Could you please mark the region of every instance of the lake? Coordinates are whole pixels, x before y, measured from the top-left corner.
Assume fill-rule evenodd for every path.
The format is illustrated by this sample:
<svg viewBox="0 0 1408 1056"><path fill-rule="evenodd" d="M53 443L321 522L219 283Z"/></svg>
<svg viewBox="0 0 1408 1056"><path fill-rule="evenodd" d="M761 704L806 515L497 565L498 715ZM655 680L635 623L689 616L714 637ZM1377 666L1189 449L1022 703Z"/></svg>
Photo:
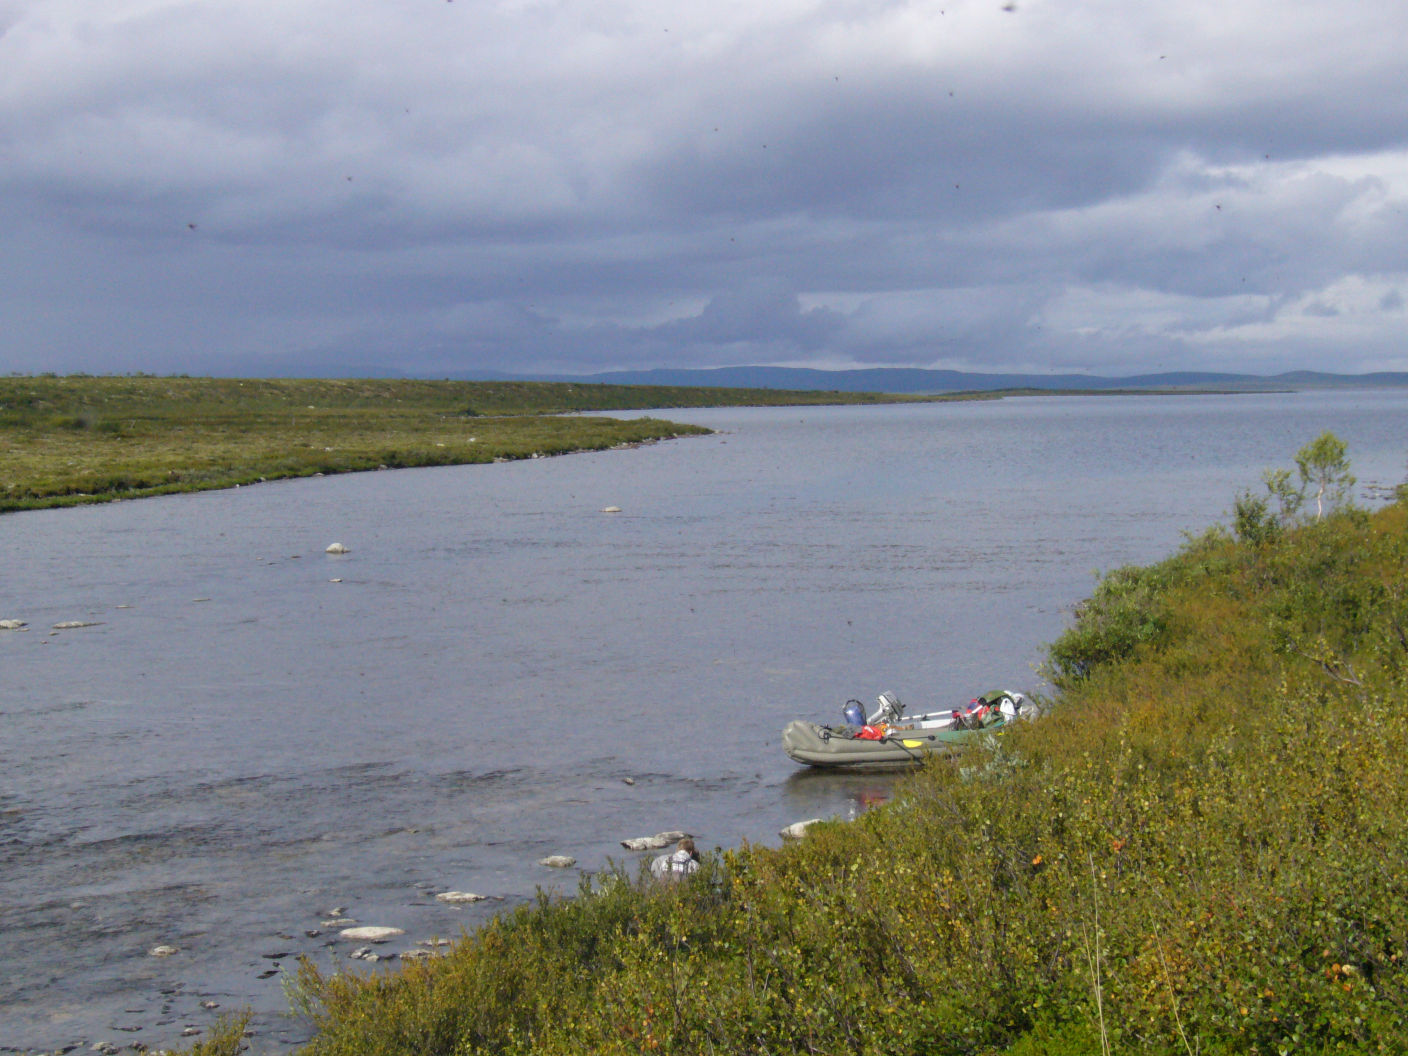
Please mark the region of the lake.
<svg viewBox="0 0 1408 1056"><path fill-rule="evenodd" d="M894 776L803 773L780 752L779 731L794 716L836 721L844 701L893 689L913 711L955 705L991 688L1043 689L1036 666L1100 571L1160 559L1228 512L1235 496L1326 428L1344 439L1361 486L1393 487L1408 469L1408 390L1219 396L1057 396L950 404L658 412L718 432L640 448L502 464L369 473L0 517L0 615L30 624L0 635L0 929L6 945L0 997L0 1051L52 1050L75 1044L186 1046L223 1010L255 1009L253 1052L284 1052L308 1034L287 1012L282 982L301 953L324 965L369 969L324 921L339 915L406 930L383 954L462 932L545 888L571 894L581 872L641 858L620 847L625 838L684 828L705 848L777 842L781 826L815 816L851 816L889 795ZM456 909L432 897L443 890L478 891L494 900ZM566 872L537 864L554 853L578 859Z"/></svg>

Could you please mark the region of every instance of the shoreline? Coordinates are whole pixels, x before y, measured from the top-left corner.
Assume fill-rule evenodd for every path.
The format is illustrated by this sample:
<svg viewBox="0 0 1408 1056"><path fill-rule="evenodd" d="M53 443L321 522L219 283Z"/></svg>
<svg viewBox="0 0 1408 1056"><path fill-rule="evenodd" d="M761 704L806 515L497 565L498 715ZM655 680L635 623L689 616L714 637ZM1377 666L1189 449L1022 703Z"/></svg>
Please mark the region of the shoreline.
<svg viewBox="0 0 1408 1056"><path fill-rule="evenodd" d="M98 503L194 491L219 490L272 480L400 468L493 463L588 451L600 451L707 433L708 429L651 417L611 418L611 412L726 406L797 406L921 402L920 398L883 395L539 383L516 383L73 376L0 377L0 434L10 450L7 478L0 486L0 513Z"/></svg>
<svg viewBox="0 0 1408 1056"><path fill-rule="evenodd" d="M271 480L431 466L484 464L624 448L711 432L705 428L652 417L613 418L612 412L733 407L851 406L982 401L1041 396L1246 395L1243 391L1191 389L1002 390L921 394L603 385L544 382L442 382L394 380L248 379L84 376L0 376L0 433L10 449L8 479L0 483L0 514L249 486Z"/></svg>

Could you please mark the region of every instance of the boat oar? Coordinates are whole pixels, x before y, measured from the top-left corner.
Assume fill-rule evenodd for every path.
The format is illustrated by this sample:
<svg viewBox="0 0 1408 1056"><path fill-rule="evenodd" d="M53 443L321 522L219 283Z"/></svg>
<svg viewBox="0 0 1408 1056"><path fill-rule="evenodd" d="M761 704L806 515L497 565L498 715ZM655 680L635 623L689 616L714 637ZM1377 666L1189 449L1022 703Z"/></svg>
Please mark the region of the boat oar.
<svg viewBox="0 0 1408 1056"><path fill-rule="evenodd" d="M895 744L912 757L916 762L922 762L923 756L917 754L911 750L911 745L905 743L908 738L898 737L894 737L887 735L879 739L883 742L887 742ZM915 745L921 748L924 747L916 740ZM931 737L928 739L932 740L935 738Z"/></svg>

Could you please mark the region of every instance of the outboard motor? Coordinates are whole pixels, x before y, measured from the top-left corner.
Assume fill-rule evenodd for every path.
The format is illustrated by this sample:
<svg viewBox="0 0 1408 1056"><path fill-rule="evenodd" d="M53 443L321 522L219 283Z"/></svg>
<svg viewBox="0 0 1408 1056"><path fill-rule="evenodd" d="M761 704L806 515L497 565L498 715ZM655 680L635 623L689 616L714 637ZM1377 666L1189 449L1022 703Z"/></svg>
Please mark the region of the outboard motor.
<svg viewBox="0 0 1408 1056"><path fill-rule="evenodd" d="M904 706L893 692L887 692L880 693L877 699L878 707L876 711L870 718L870 723L884 722L890 724L898 724L904 712Z"/></svg>
<svg viewBox="0 0 1408 1056"><path fill-rule="evenodd" d="M843 708L843 715L848 725L859 727L866 725L866 719L862 705L856 700L849 700Z"/></svg>

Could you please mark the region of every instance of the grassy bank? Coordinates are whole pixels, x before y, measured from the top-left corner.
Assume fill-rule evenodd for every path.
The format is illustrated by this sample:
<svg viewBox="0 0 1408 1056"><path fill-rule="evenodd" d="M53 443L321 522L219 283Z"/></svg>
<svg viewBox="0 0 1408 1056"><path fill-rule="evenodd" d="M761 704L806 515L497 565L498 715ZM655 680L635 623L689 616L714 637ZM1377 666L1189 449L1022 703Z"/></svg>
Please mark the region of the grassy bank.
<svg viewBox="0 0 1408 1056"><path fill-rule="evenodd" d="M475 1053L742 1053L1163 1054L1397 1052L1408 1050L1408 712L1403 708L1408 680L1408 502L1376 512L1342 511L1310 524L1238 517L1240 537L1215 529L1159 565L1109 574L1051 653L1050 673L1060 692L1047 717L954 764L934 765L915 775L893 803L848 824L817 826L797 846L737 848L680 886L651 885L627 874L595 877L574 900L545 901L503 916L435 961L407 965L394 975L329 974L303 964L294 995L320 1028L308 1056L468 1056Z"/></svg>
<svg viewBox="0 0 1408 1056"><path fill-rule="evenodd" d="M565 413L679 407L872 403L895 399L876 394L790 393L781 391L535 383L380 380L273 380L145 377L0 377L0 512L107 501L246 484L268 479L391 468L488 462L611 447L708 432L698 427L649 418L626 421L594 417L562 417Z"/></svg>

